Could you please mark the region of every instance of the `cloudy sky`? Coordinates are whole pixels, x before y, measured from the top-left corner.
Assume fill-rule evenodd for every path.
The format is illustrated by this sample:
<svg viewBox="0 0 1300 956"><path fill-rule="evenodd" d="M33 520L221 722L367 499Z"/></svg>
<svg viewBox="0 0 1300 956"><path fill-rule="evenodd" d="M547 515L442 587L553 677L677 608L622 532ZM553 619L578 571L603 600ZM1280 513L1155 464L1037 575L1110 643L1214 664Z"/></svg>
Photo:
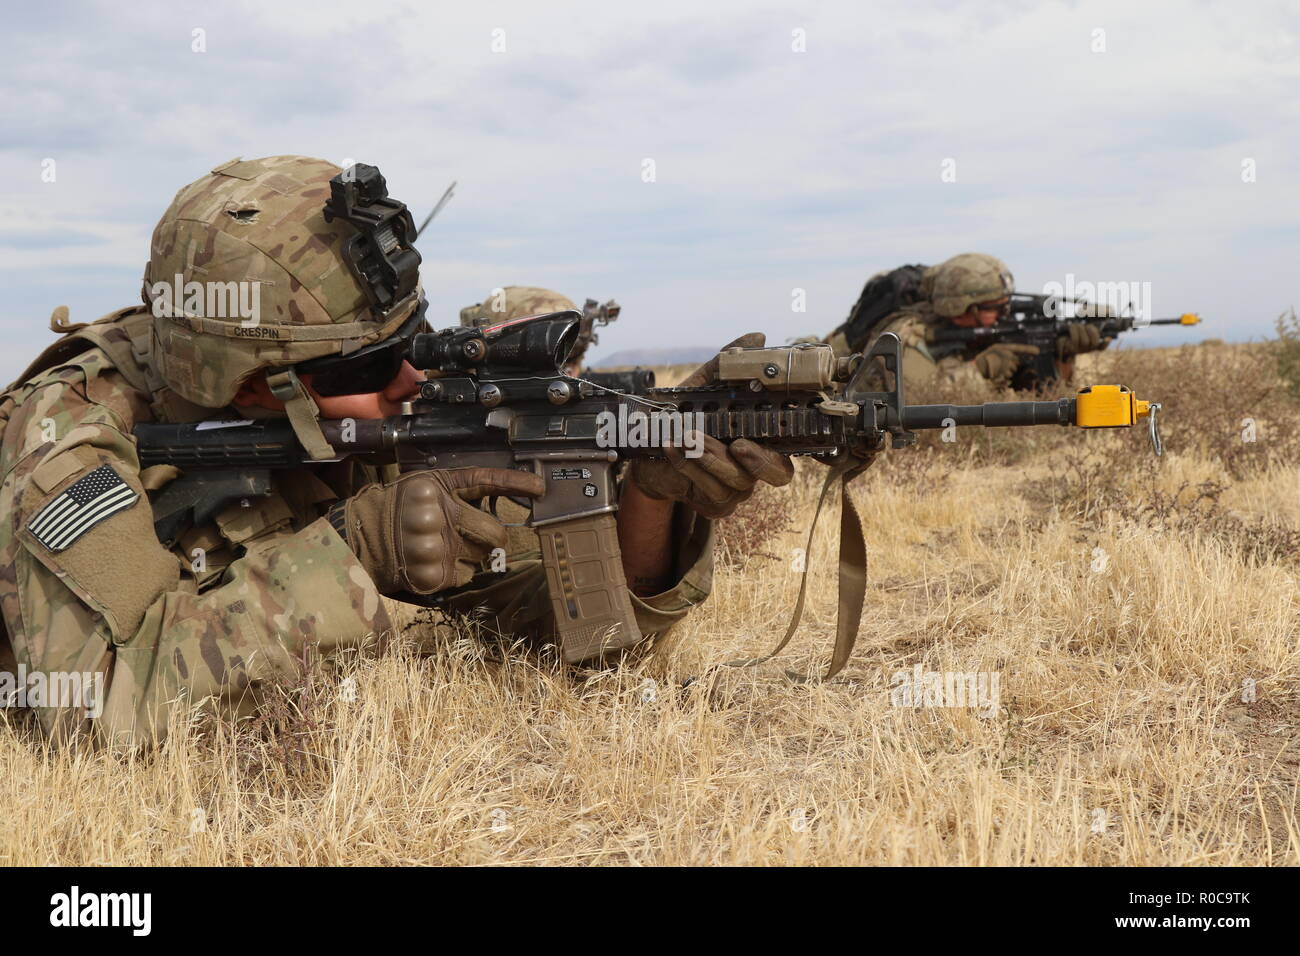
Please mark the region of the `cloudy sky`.
<svg viewBox="0 0 1300 956"><path fill-rule="evenodd" d="M775 340L827 330L843 319L869 273L906 262L936 262L962 251L990 251L1008 261L1023 291L1066 280L1149 282L1157 315L1199 310L1210 323L1190 332L1153 329L1131 335L1162 343L1210 335L1235 340L1268 336L1278 313L1296 303L1300 241L1300 8L1293 2L868 2L444 3L226 3L209 6L179 2L9 6L0 45L0 380L8 381L49 338L48 313L63 303L82 321L136 301L151 229L177 189L228 158L297 153L377 164L419 221L453 179L457 194L420 243L432 311L448 319L499 284L549 285L576 299L617 297L625 312L598 350L716 344L756 328ZM793 289L806 290L806 312L792 311Z"/></svg>

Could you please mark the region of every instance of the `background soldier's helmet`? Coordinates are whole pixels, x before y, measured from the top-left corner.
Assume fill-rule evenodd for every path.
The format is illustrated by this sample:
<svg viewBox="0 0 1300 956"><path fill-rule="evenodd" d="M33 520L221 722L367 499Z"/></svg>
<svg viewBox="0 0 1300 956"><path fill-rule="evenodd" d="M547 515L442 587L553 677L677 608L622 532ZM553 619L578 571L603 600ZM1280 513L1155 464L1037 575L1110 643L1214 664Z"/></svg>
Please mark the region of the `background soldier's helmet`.
<svg viewBox="0 0 1300 956"><path fill-rule="evenodd" d="M578 309L573 301L557 292L543 288L526 286L508 286L495 288L483 302L462 309L460 313L461 326L483 327L526 316Z"/></svg>
<svg viewBox="0 0 1300 956"><path fill-rule="evenodd" d="M931 303L936 314L945 317L954 317L965 313L971 305L996 300L1010 295L1014 289L1014 278L1005 263L993 256L975 253L965 253L953 257L933 268Z"/></svg>
<svg viewBox="0 0 1300 956"><path fill-rule="evenodd" d="M143 293L155 316L154 364L166 384L189 401L216 409L231 403L241 382L258 370L288 365L331 354L345 354L390 336L414 313L420 299L419 285L386 308L379 307L353 271L343 245L361 232L338 215L327 223L323 209L331 194L330 180L342 170L327 161L298 156L278 156L245 161L232 160L180 190L153 233ZM196 282L197 297L183 286Z"/></svg>
<svg viewBox="0 0 1300 956"><path fill-rule="evenodd" d="M573 301L557 292L539 287L508 286L495 289L483 302L460 310L461 326L484 327L520 317L570 310L579 311L582 315L579 334L569 361L580 363L588 348L597 343L598 338L594 330L597 325L605 325L619 317L620 307L613 299L601 304L590 298L580 310Z"/></svg>

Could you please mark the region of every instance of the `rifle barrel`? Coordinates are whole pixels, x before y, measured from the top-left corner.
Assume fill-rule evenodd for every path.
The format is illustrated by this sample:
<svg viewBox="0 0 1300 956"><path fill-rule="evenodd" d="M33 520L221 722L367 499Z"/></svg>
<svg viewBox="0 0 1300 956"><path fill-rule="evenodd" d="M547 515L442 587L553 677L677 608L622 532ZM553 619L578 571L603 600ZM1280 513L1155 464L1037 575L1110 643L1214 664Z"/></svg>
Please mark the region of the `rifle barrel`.
<svg viewBox="0 0 1300 956"><path fill-rule="evenodd" d="M1052 424L1069 425L1074 423L1076 415L1076 399L1060 399L1054 401L1001 402L978 405L908 405L903 407L901 424L908 430L938 429L954 425L973 425L987 427L1009 427Z"/></svg>

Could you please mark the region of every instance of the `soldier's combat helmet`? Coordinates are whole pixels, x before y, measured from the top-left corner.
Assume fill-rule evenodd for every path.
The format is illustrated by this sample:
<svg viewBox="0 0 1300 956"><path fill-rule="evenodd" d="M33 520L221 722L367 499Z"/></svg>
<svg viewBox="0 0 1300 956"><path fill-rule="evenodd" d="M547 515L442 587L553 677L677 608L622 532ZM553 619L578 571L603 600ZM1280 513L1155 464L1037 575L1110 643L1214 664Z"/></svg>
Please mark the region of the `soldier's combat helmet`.
<svg viewBox="0 0 1300 956"><path fill-rule="evenodd" d="M154 314L154 364L167 385L186 399L211 409L229 405L243 380L265 368L273 392L284 401L297 435L314 457L329 457L317 423L318 411L291 366L330 355L347 355L399 334L414 322L421 295L413 223L403 204L387 198L386 183L374 167L359 164L346 171L321 159L289 155L243 161L231 160L180 190L153 232L142 297Z"/></svg>
<svg viewBox="0 0 1300 956"><path fill-rule="evenodd" d="M1009 268L999 258L979 253L965 253L953 257L933 268L931 301L935 314L945 317L954 317L965 313L972 305L996 300L1010 295L1014 289L1014 280Z"/></svg>
<svg viewBox="0 0 1300 956"><path fill-rule="evenodd" d="M484 327L520 317L570 310L579 311L573 301L557 292L539 287L523 286L507 286L495 289L480 303L462 309L460 313L461 326Z"/></svg>

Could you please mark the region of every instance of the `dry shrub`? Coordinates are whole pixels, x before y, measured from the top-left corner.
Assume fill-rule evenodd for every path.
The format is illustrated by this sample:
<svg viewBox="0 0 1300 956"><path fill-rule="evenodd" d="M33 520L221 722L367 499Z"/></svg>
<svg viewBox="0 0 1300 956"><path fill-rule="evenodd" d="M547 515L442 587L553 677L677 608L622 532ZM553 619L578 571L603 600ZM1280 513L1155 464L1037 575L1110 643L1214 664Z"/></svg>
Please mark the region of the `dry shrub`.
<svg viewBox="0 0 1300 956"><path fill-rule="evenodd" d="M278 681L267 682L258 688L258 708L255 715L238 727L240 770L245 776L279 784L274 789L283 790L290 784L302 782L318 775L328 776L329 762L327 758L334 730L330 716L331 704L338 695L337 667L325 672L316 664L310 647L305 647L295 661L295 673Z"/></svg>
<svg viewBox="0 0 1300 956"><path fill-rule="evenodd" d="M769 550L777 538L792 529L789 497L780 490L760 483L752 497L738 506L733 514L717 522L715 560L720 566L730 569L739 569L755 558L776 559L776 555Z"/></svg>
<svg viewBox="0 0 1300 956"><path fill-rule="evenodd" d="M953 456L945 455L942 450L928 443L922 446L895 450L887 450L880 454L870 469L861 480L865 482L886 481L896 484L911 486L931 492L943 490L948 484L954 473L956 466Z"/></svg>
<svg viewBox="0 0 1300 956"><path fill-rule="evenodd" d="M1275 346L1279 374L1292 398L1300 403L1300 318L1292 307L1277 318L1276 327L1279 336Z"/></svg>
<svg viewBox="0 0 1300 956"><path fill-rule="evenodd" d="M1282 341L1225 346L1183 346L1176 349L1121 350L1096 354L1089 379L1119 382L1133 388L1140 398L1162 403L1161 429L1167 451L1185 453L1220 462L1230 477L1240 479L1282 464L1300 462L1300 402L1280 373L1278 354L1293 347Z"/></svg>
<svg viewBox="0 0 1300 956"><path fill-rule="evenodd" d="M1041 528L1059 515L1095 528L1103 514L1114 509L1134 493L1130 456L1120 443L1098 443L1091 449L1078 448L1067 450L1052 459L1048 479L1024 483L1020 493L1035 509L1030 525Z"/></svg>
<svg viewBox="0 0 1300 956"><path fill-rule="evenodd" d="M1184 481L1173 493L1166 493L1157 488L1152 490L1147 501L1120 500L1114 510L1123 518L1150 529L1187 538L1202 535L1221 541L1236 549L1246 561L1257 563L1294 560L1300 558L1300 531L1265 521L1248 521L1224 509L1219 499L1229 486L1216 480L1193 484Z"/></svg>
<svg viewBox="0 0 1300 956"><path fill-rule="evenodd" d="M1051 464L1051 477L1046 481L1025 484L1021 495L1037 509L1029 524L1040 529L1060 514L1080 524L1085 530L1099 531L1109 515L1139 527L1185 538L1201 536L1224 543L1252 563L1300 560L1300 531L1276 521L1246 519L1225 509L1220 497L1232 486L1224 481L1183 482L1172 492L1165 492L1135 467L1124 442L1113 440L1089 453L1078 450L1059 455Z"/></svg>

